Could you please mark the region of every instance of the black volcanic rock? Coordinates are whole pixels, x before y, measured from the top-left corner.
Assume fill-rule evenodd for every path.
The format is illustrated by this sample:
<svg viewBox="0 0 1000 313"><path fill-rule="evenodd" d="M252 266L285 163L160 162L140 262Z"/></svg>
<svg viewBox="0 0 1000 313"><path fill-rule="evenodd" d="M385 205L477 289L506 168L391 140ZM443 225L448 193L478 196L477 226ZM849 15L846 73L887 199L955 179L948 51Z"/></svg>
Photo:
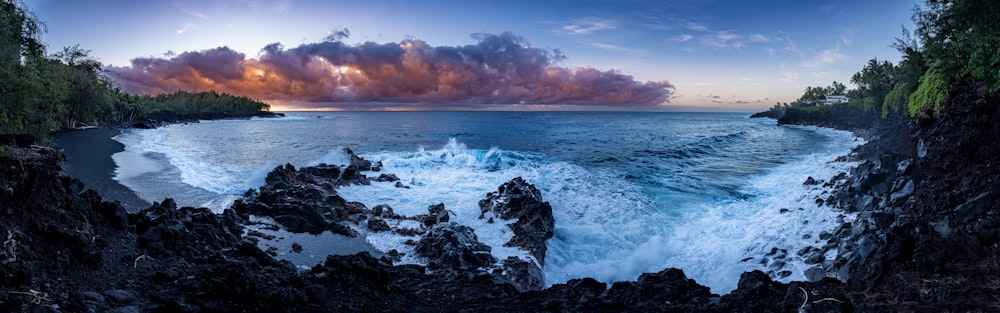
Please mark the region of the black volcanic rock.
<svg viewBox="0 0 1000 313"><path fill-rule="evenodd" d="M490 253L493 248L479 241L472 228L452 222L436 224L415 244L415 251L420 255L429 259L429 268L437 270L466 271L492 267L496 261Z"/></svg>
<svg viewBox="0 0 1000 313"><path fill-rule="evenodd" d="M551 207L547 202L543 202L541 194L534 186L524 181L520 176L498 187L498 190L487 194L486 198L478 202L482 212L480 219L484 218L486 213L491 213L504 220L516 220L508 226L514 231L514 237L505 246L519 247L528 251L543 266L547 248L545 241L554 235L554 220Z"/></svg>
<svg viewBox="0 0 1000 313"><path fill-rule="evenodd" d="M643 275L637 281L608 284L589 278L575 279L540 290L524 292L515 281L494 272L477 270L480 264L495 264L467 232L451 223L436 223L431 230L449 228L453 231L425 249L469 263L457 266L476 270L429 270L419 265L391 265L391 257L375 258L366 253L346 256L328 256L324 263L302 272L286 262L279 262L242 236L241 216L230 210L218 215L201 208L175 208L168 200L129 216L119 204L104 202L98 193L84 188L79 181L59 176L59 155L50 149L21 144L5 147L0 157L0 312L458 312L958 312L1000 312L1000 198L1000 143L1000 98L988 95L983 84L972 82L953 88L941 116L914 123L872 120L880 126L861 131L870 142L847 159L861 163L849 173L826 180L836 190L823 202L857 217L818 237L828 241L798 255L837 250L836 258L825 258L810 269L811 282L782 283L759 271L742 274L737 289L719 298L674 268ZM346 213L345 222L368 214L361 205L329 200L337 184L327 170L310 173L286 168L272 178L274 192L248 192L246 203L332 203L342 210L320 211L323 221ZM816 116L830 126L848 129L864 126L849 118ZM440 247L457 242L468 243L469 258ZM378 208L380 219L403 219L386 206ZM508 209L495 210L489 201L489 214L500 215ZM525 264L514 259L503 271ZM843 283L827 276L847 278ZM529 188L519 193L533 195Z"/></svg>
<svg viewBox="0 0 1000 313"><path fill-rule="evenodd" d="M341 222L359 220L358 215L363 215L369 212L363 204L347 201L337 194L335 187L348 184L368 184L367 177L357 172L357 167L349 166L345 168L324 164L298 169L289 164L274 168L265 178L265 185L256 190L250 190L234 202L233 209L245 218L249 215L267 216L272 218L292 232L304 232L318 234L326 230L346 236L357 236L355 232Z"/></svg>

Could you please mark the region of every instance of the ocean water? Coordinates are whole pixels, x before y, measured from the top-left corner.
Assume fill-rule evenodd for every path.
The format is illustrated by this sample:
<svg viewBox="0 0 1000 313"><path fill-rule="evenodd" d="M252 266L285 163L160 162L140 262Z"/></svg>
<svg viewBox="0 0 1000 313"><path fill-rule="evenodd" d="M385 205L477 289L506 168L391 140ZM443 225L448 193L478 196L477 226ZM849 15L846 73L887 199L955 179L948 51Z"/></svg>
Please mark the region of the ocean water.
<svg viewBox="0 0 1000 313"><path fill-rule="evenodd" d="M387 204L403 215L425 213L428 205L442 202L452 213L452 220L473 227L480 240L490 245L498 258L526 253L503 245L512 235L503 223L489 224L479 219L478 201L506 181L519 176L536 185L553 208L556 223L555 237L548 241L545 272L548 285L586 276L609 282L635 279L642 273L676 267L717 293L727 293L736 287L740 272L756 269L791 272L781 280L804 280L803 271L809 267L793 253L804 246L822 246L818 234L855 217L814 202L830 190L819 185L802 185L809 176L824 181L857 164L833 161L861 142L850 133L813 127L777 126L772 119L750 119L746 114L706 113L543 112L291 112L285 118L209 121L127 132L115 138L127 147L113 157L118 166L114 177L150 202L173 196L181 205L206 206L220 211L248 189L260 186L268 171L278 165L346 164L345 146L368 160L383 162L382 172L396 174L410 189L395 188L392 183L344 187L338 191L344 198L371 206ZM404 252L403 262L422 263L401 236L358 229L375 250ZM787 250L790 258L779 263L763 257L775 248ZM331 236L316 240L338 240Z"/></svg>

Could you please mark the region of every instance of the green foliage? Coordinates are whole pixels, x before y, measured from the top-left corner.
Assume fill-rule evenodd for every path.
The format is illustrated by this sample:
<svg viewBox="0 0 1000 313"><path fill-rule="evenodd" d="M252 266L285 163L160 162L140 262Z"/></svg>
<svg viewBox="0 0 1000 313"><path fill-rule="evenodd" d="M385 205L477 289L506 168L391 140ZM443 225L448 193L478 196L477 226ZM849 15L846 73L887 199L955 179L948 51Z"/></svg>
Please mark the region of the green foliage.
<svg viewBox="0 0 1000 313"><path fill-rule="evenodd" d="M923 75L918 88L909 96L908 113L914 117L928 117L928 112L934 115L939 114L943 108L943 106L948 94L948 86L945 81L943 75L933 68Z"/></svg>
<svg viewBox="0 0 1000 313"><path fill-rule="evenodd" d="M913 21L918 25L917 34L924 44L924 53L931 68L936 69L948 86L967 79L985 82L991 95L1000 92L1000 61L1000 22L1000 1L990 0L927 0L926 9L916 8Z"/></svg>
<svg viewBox="0 0 1000 313"><path fill-rule="evenodd" d="M852 99L856 99L856 103L869 112L874 111L877 106L881 106L886 96L893 88L896 82L896 75L897 69L891 62L885 61L879 62L878 59L871 59L865 67L859 72L854 74L851 78L851 82L858 87L848 94Z"/></svg>
<svg viewBox="0 0 1000 313"><path fill-rule="evenodd" d="M193 93L184 91L178 91L171 94L163 94L155 96L141 96L136 99L146 113L152 113L164 111L174 112L182 115L204 113L214 113L238 116L249 116L259 112L269 110L270 106L263 102L242 96L236 96L225 93L219 93L214 91Z"/></svg>
<svg viewBox="0 0 1000 313"><path fill-rule="evenodd" d="M891 114L896 114L901 113L904 106L908 103L908 99L912 91L912 86L905 83L900 83L888 94L887 94L882 104L881 113L882 119L886 118Z"/></svg>
<svg viewBox="0 0 1000 313"><path fill-rule="evenodd" d="M816 86L818 87L807 86L802 96L797 101L793 103L793 107L810 107L819 105L821 101L825 100L828 95L844 95L847 87L843 84L834 80L830 86L822 87Z"/></svg>
<svg viewBox="0 0 1000 313"><path fill-rule="evenodd" d="M149 112L172 111L181 114L216 113L220 116L248 116L270 108L267 104L252 99L213 92L188 93L179 91L173 94L156 96L134 96L117 89L104 74L102 64L78 46L68 47L50 56L45 55L45 48L38 38L44 30L44 25L17 0L0 0L0 133L24 133L31 134L42 143L48 143L48 134L62 127L74 128L83 125L99 125L131 121L144 116Z"/></svg>

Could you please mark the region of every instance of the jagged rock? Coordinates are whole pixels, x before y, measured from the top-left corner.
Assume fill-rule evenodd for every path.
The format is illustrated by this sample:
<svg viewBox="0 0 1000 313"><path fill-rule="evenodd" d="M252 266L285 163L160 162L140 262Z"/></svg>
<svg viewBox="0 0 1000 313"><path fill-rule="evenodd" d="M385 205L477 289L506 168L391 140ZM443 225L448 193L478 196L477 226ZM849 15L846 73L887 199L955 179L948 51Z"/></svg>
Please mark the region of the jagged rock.
<svg viewBox="0 0 1000 313"><path fill-rule="evenodd" d="M515 256L510 256L502 263L504 276L521 286L523 290L541 290L545 285L544 274L538 266L529 260L524 260Z"/></svg>
<svg viewBox="0 0 1000 313"><path fill-rule="evenodd" d="M912 179L904 179L902 178L896 182L893 189L893 192L890 196L890 202L895 204L900 202L908 197L913 194L915 187L914 183Z"/></svg>
<svg viewBox="0 0 1000 313"><path fill-rule="evenodd" d="M719 298L717 294L712 294L708 288L686 277L683 271L678 269L665 269L656 273L643 273L636 282L616 282L606 291L594 289L599 293L606 292L604 299L614 302L634 303L639 306L649 305L654 302L662 303L661 311L675 311L679 308L688 308L693 311L707 311L713 303L718 303ZM593 287L604 285L600 284Z"/></svg>
<svg viewBox="0 0 1000 313"><path fill-rule="evenodd" d="M825 270L821 267L812 267L804 271L804 275L809 282L816 282L821 280L826 277Z"/></svg>
<svg viewBox="0 0 1000 313"><path fill-rule="evenodd" d="M389 205L383 204L379 204L372 208L372 212L371 212L373 216L389 218L399 218L399 216L394 213L393 209Z"/></svg>
<svg viewBox="0 0 1000 313"><path fill-rule="evenodd" d="M445 208L444 203L439 203L434 205L430 205L428 208L428 214L421 215L417 217L426 227L431 227L436 224L440 223L449 222L449 217L448 212Z"/></svg>
<svg viewBox="0 0 1000 313"><path fill-rule="evenodd" d="M825 261L825 254L819 251L818 251L811 253L808 257L807 256L803 262L806 264L817 264L821 263Z"/></svg>
<svg viewBox="0 0 1000 313"><path fill-rule="evenodd" d="M498 187L497 191L488 193L485 199L478 201L481 209L481 219L489 212L504 220L517 219L510 227L514 230L514 237L504 246L513 246L520 247L530 252L538 261L540 265L544 266L545 253L547 249L545 241L553 236L554 222L551 205L543 201L541 194L534 186L524 181L520 176Z"/></svg>
<svg viewBox="0 0 1000 313"><path fill-rule="evenodd" d="M382 219L378 218L370 218L367 222L367 228L373 231L385 231L390 229L390 227L386 221Z"/></svg>
<svg viewBox="0 0 1000 313"><path fill-rule="evenodd" d="M395 175L393 174L381 174L377 179L376 177L375 181L380 182L397 182L401 179Z"/></svg>
<svg viewBox="0 0 1000 313"><path fill-rule="evenodd" d="M348 156L350 160L350 165L355 167L360 170L364 171L368 171L372 170L372 163L369 161L359 157L349 148L345 148L344 151Z"/></svg>
<svg viewBox="0 0 1000 313"><path fill-rule="evenodd" d="M491 254L491 247L479 241L472 228L452 222L436 224L417 242L414 248L418 255L429 258L429 268L437 270L444 270L465 271L491 267L497 262Z"/></svg>
<svg viewBox="0 0 1000 313"><path fill-rule="evenodd" d="M355 202L348 202L336 193L335 187L350 184L368 184L367 178L359 172L358 165L353 164L343 168L333 165L323 164L297 169L291 164L275 167L265 178L266 184L257 190L250 190L234 202L233 208L245 218L249 215L267 216L272 218L291 232L317 234L328 230L334 233L352 237L359 235L342 222L357 223L364 219L364 215L369 212L363 204ZM363 160L347 151L356 163L363 165Z"/></svg>
<svg viewBox="0 0 1000 313"><path fill-rule="evenodd" d="M804 185L815 185L819 183L814 179L814 178L810 176L811 177L807 177L807 178L803 184Z"/></svg>

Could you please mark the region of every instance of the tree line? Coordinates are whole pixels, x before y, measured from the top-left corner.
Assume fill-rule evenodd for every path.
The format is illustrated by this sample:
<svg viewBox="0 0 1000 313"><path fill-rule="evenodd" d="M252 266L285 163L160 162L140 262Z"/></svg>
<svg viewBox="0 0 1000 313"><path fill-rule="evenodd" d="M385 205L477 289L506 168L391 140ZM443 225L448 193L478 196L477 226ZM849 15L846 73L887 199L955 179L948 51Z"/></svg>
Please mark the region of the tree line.
<svg viewBox="0 0 1000 313"><path fill-rule="evenodd" d="M120 89L105 75L103 64L77 45L51 54L46 53L46 47L39 39L46 29L44 24L18 0L0 0L0 134L24 133L34 135L40 142L46 142L49 134L61 128L74 128L85 125L102 125L129 122L159 111L170 111L185 115L208 112L221 113L232 116L246 116L270 109L269 105L258 100L211 91L194 93L182 91L154 96L129 94Z"/></svg>
<svg viewBox="0 0 1000 313"><path fill-rule="evenodd" d="M996 95L1000 90L1000 25L1000 1L990 0L927 0L924 6L915 6L913 17L916 27L913 33L903 27L902 34L891 46L901 53L902 59L896 64L874 58L849 79L855 88L847 89L835 80L831 86L823 87L807 86L802 97L791 103L777 103L773 109L781 109L785 107L812 107L826 95L847 95L850 99L850 104L871 112L878 112L885 118L891 114L904 115L914 118L932 117L941 112L951 86L972 82L982 82L990 95Z"/></svg>

